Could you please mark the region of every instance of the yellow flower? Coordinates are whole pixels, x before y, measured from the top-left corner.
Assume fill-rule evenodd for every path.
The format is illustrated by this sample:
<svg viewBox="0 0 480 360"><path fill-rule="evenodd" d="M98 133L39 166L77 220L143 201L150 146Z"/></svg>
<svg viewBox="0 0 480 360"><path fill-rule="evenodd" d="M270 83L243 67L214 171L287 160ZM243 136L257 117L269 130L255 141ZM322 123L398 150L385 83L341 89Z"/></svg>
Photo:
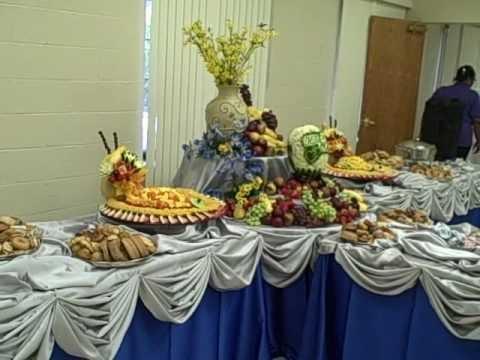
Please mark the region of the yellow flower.
<svg viewBox="0 0 480 360"><path fill-rule="evenodd" d="M226 143L222 144L221 143L218 147L218 151L222 154L224 155L229 153L231 152L231 148L230 144Z"/></svg>
<svg viewBox="0 0 480 360"><path fill-rule="evenodd" d="M226 34L215 37L210 29L206 29L201 21L196 21L189 26L183 28L186 45L192 45L197 47L209 73L214 76L217 85L237 85L241 83L250 67L248 63L256 49L265 46L265 42L271 39L277 35L275 31L263 24L259 25L256 30L250 32L244 27L238 32L234 32L234 22L227 19L226 24Z"/></svg>

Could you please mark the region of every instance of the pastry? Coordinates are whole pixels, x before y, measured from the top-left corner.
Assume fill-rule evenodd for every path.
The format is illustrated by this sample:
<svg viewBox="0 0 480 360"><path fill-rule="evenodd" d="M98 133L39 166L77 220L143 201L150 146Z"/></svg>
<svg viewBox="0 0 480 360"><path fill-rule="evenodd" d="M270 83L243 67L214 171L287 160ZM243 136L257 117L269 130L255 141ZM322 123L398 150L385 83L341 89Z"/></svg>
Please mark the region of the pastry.
<svg viewBox="0 0 480 360"><path fill-rule="evenodd" d="M408 225L421 224L428 225L433 224L429 217L425 212L419 210L413 209L405 209L407 210L399 209L392 209L381 212L378 216L379 221L383 221L387 222L394 221L404 224Z"/></svg>
<svg viewBox="0 0 480 360"><path fill-rule="evenodd" d="M39 233L38 229L30 225L20 225L24 223L19 219L7 216L0 216L0 257L3 256L20 255L30 250L34 250L38 248L40 244Z"/></svg>
<svg viewBox="0 0 480 360"><path fill-rule="evenodd" d="M404 165L404 159L400 156L394 155L390 155L388 152L380 150L375 150L375 151L362 154L361 158L368 162L370 164L375 166L379 166L388 167L394 169L401 169Z"/></svg>
<svg viewBox="0 0 480 360"><path fill-rule="evenodd" d="M430 164L418 163L410 166L410 172L420 174L425 176L425 177L441 181L447 181L451 180L454 176L452 168L448 166L437 164Z"/></svg>
<svg viewBox="0 0 480 360"><path fill-rule="evenodd" d="M137 259L144 258L156 252L156 245L151 239L139 234L133 234L117 226L106 224L101 224L90 230L83 231L76 235L70 242L70 247L74 256L90 261L97 262L124 262Z"/></svg>
<svg viewBox="0 0 480 360"><path fill-rule="evenodd" d="M132 239L125 237L121 239L121 242L128 255L130 259L135 259L140 258L140 254Z"/></svg>
<svg viewBox="0 0 480 360"><path fill-rule="evenodd" d="M360 222L347 224L343 226L340 237L344 240L350 242L362 244L372 244L377 239L382 239L395 240L396 236L388 227L382 226L374 222L367 220L365 220Z"/></svg>

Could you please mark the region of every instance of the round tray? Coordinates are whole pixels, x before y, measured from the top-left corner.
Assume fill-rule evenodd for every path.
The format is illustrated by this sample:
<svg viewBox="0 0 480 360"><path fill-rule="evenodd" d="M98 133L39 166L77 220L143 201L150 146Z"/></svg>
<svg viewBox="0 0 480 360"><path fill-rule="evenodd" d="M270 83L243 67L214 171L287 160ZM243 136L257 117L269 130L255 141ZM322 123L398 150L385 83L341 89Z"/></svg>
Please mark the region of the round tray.
<svg viewBox="0 0 480 360"><path fill-rule="evenodd" d="M166 235L177 235L183 233L188 225L189 224L174 224L176 225L168 224L146 224L131 222L127 222L116 219L106 216L99 212L97 217L102 221L115 225L123 225L138 231L144 233L151 235L161 234Z"/></svg>
<svg viewBox="0 0 480 360"><path fill-rule="evenodd" d="M398 171L394 170L387 172L378 172L374 171L370 172L365 172L353 171L349 170L337 169L329 166L323 170L323 173L327 175L353 180L362 181L385 181L390 180L396 177L399 173Z"/></svg>
<svg viewBox="0 0 480 360"><path fill-rule="evenodd" d="M152 254L148 256L143 258L126 261L111 262L101 261L92 261L81 259L79 260L83 260L98 268L127 268L135 266L140 265L149 261L150 261L154 254Z"/></svg>

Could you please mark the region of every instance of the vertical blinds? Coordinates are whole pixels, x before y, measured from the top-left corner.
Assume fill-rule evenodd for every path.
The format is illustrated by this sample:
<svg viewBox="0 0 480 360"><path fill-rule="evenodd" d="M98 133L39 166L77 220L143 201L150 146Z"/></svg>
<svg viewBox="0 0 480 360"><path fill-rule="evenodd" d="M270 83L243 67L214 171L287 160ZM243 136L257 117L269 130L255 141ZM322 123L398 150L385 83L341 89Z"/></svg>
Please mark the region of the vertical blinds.
<svg viewBox="0 0 480 360"><path fill-rule="evenodd" d="M184 47L182 28L199 19L213 29L214 33L224 32L226 19L232 19L236 25L253 27L260 23L271 23L271 0L162 0L154 3L152 19L152 61L150 62L151 82L149 122L149 161L155 169L151 179L156 184L168 184L175 174L183 155L182 144L199 137L205 129L205 108L208 102L215 97L216 91L213 78L206 70L196 49L191 47ZM246 82L250 85L255 103L263 106L266 88L268 59L268 48L258 51L252 61L252 70Z"/></svg>

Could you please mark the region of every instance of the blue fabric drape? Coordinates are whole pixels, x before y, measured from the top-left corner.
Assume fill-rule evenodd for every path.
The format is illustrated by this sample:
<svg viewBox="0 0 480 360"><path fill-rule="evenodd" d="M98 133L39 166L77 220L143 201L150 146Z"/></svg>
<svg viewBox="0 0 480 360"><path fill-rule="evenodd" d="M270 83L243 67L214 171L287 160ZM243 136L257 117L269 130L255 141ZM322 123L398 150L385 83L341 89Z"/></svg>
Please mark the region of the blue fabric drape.
<svg viewBox="0 0 480 360"><path fill-rule="evenodd" d="M333 255L319 257L316 264L309 300L299 360L422 360L426 359L445 360L469 360L478 359L480 355L480 342L460 339L451 334L441 322L431 306L421 284L397 296L382 296L371 293L355 284L335 260Z"/></svg>
<svg viewBox="0 0 480 360"><path fill-rule="evenodd" d="M120 360L135 359L176 360L266 360L281 355L290 360L364 360L422 360L426 359L447 360L480 359L480 342L461 340L450 334L435 314L420 284L398 296L387 297L373 294L356 285L336 262L333 255L319 256L313 274L308 270L291 285L284 289L275 288L263 281L260 269L250 287L237 291L221 292L208 288L200 305L194 314L185 324L177 325L156 320L139 300L134 318L116 358ZM453 218L452 224L467 222L480 228L480 209L474 209L464 216ZM74 359L55 346L53 359Z"/></svg>
<svg viewBox="0 0 480 360"><path fill-rule="evenodd" d="M133 359L142 360L231 360L270 360L264 304L263 289L260 267L251 285L244 289L235 291L221 292L208 288L199 307L186 323L178 325L155 319L139 299L134 317L116 357L117 360L129 360ZM64 352L56 345L52 359L77 359Z"/></svg>
<svg viewBox="0 0 480 360"><path fill-rule="evenodd" d="M474 209L470 211L466 215L462 216L457 216L449 223L452 224L469 223L477 227L480 227L480 208L476 209Z"/></svg>
<svg viewBox="0 0 480 360"><path fill-rule="evenodd" d="M308 270L292 284L286 288L276 288L264 281L265 306L267 318L268 334L272 358L282 356L289 360L298 358L298 354L302 341L302 335L310 288L312 273Z"/></svg>

